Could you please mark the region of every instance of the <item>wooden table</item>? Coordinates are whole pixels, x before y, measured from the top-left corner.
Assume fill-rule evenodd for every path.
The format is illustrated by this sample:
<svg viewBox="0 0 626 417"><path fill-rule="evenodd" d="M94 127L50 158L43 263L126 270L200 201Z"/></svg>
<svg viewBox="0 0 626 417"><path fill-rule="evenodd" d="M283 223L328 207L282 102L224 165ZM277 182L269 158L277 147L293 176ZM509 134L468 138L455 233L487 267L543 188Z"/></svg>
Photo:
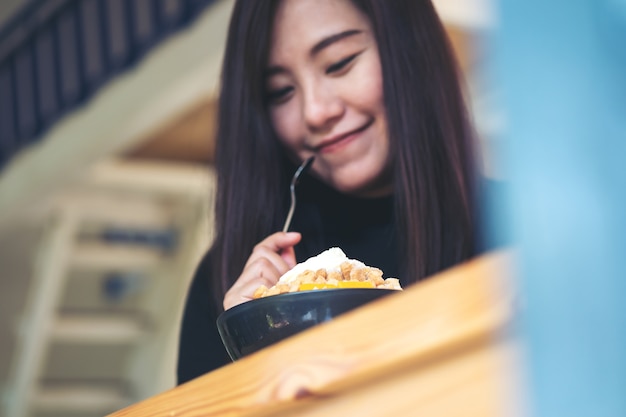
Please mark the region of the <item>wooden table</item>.
<svg viewBox="0 0 626 417"><path fill-rule="evenodd" d="M113 414L110 417L281 416L460 416L467 417L512 415L516 398L512 397L516 346L507 330L513 314L513 291L510 285L512 253L499 252L490 254L443 272L425 281L348 313L331 322L315 327L248 357Z"/></svg>

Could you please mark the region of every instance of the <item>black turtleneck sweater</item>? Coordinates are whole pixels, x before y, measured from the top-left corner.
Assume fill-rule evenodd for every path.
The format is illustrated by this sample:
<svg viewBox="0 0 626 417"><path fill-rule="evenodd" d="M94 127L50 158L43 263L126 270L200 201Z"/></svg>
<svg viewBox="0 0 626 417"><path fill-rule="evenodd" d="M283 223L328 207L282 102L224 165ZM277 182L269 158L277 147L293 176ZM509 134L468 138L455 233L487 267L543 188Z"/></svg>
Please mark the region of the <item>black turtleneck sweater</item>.
<svg viewBox="0 0 626 417"><path fill-rule="evenodd" d="M304 177L297 189L298 196L296 209L290 230L300 232L303 240L295 247L297 261L301 262L331 247L340 247L349 258L357 259L368 265L377 267L383 271L385 277L399 277L403 285L405 284L399 275L398 258L393 220L394 210L392 197L365 199L343 195L309 177ZM211 305L213 299L210 295L209 283L211 272L211 252L209 251L200 264L193 279L185 307L180 336L178 364L178 383L182 383L229 363L230 360L221 341L216 325L216 316L214 312L221 310L221 306Z"/></svg>

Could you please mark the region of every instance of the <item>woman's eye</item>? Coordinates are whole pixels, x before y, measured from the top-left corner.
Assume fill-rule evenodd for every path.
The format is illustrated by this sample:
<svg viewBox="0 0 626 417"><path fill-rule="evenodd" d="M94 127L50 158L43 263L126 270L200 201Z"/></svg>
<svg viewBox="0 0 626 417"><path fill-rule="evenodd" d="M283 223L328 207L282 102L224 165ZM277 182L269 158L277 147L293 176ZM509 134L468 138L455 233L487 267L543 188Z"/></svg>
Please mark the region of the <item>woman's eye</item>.
<svg viewBox="0 0 626 417"><path fill-rule="evenodd" d="M286 87L274 90L271 90L267 92L266 98L268 102L274 104L279 103L285 100L289 95L294 88L289 86L290 87Z"/></svg>
<svg viewBox="0 0 626 417"><path fill-rule="evenodd" d="M345 67L351 62L355 59L358 54L353 54L329 66L326 71L326 74L331 74L339 71Z"/></svg>

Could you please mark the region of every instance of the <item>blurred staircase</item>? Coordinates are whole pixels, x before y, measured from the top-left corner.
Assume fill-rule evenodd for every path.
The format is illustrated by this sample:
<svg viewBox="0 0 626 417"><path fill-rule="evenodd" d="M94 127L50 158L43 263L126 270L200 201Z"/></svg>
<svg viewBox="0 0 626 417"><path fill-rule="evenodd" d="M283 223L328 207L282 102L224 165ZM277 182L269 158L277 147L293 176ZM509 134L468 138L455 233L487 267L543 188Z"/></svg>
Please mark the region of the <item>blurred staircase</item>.
<svg viewBox="0 0 626 417"><path fill-rule="evenodd" d="M179 317L192 273L210 241L213 179L211 169L213 104L228 18L232 4L231 0L23 0L23 6L0 30L0 417L85 417L102 416L174 386ZM0 1L0 13L7 4Z"/></svg>
<svg viewBox="0 0 626 417"><path fill-rule="evenodd" d="M142 163L136 161L110 163L80 185L67 190L50 203L45 230L36 255L35 269L17 343L11 375L4 397L4 415L14 417L80 417L101 416L174 386L174 360L182 305L193 270L211 238L209 226L213 178L209 170L182 164Z"/></svg>
<svg viewBox="0 0 626 417"><path fill-rule="evenodd" d="M23 7L0 27L0 169L21 150L44 139L48 131L64 117L94 99L103 88L120 76L132 70L165 42L200 19L208 7L220 2L216 0L48 0L44 1L23 1ZM210 47L203 52L210 54Z"/></svg>

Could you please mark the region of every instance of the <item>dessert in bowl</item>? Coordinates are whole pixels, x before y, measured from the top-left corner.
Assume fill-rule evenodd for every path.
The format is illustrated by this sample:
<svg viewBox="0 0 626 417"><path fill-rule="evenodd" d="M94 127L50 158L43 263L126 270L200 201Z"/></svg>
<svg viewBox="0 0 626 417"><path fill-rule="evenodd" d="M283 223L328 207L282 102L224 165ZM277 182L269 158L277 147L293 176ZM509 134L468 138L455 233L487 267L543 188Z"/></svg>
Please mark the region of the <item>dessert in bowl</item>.
<svg viewBox="0 0 626 417"><path fill-rule="evenodd" d="M262 286L255 293L255 299L227 310L218 317L217 324L221 338L231 358L235 360L269 346L304 330L332 319L342 314L401 289L398 278L384 278L381 270L368 266L357 260L350 259L338 248L332 248L297 265L281 277L275 286L268 288Z"/></svg>

